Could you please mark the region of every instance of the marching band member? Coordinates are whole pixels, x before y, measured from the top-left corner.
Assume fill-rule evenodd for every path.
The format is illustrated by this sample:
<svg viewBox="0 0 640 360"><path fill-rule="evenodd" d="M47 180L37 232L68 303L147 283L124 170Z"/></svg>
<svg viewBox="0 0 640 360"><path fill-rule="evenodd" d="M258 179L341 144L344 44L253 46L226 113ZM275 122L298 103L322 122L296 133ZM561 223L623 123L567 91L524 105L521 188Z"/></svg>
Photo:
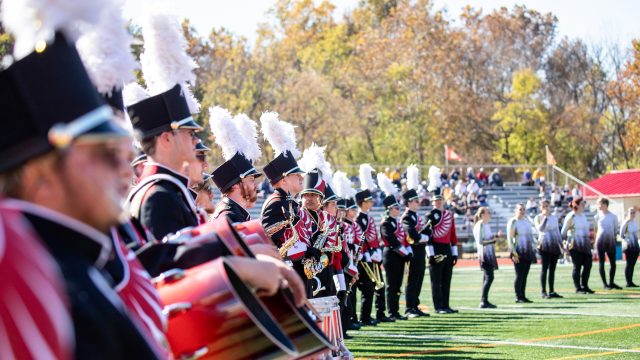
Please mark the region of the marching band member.
<svg viewBox="0 0 640 360"><path fill-rule="evenodd" d="M38 19L25 18L31 22L40 21L38 34L24 34L26 27L15 33L17 61L0 73L0 111L11 120L0 136L0 174L3 190L9 198L2 203L4 208L22 212L59 267L44 275L55 277L60 270L64 279L64 289L70 305L75 337L73 356L79 359L113 358L154 359L158 356L137 322L129 317L117 295L109 286L109 275L103 269L114 248L106 232L117 223L122 210L120 193L122 184L117 168L129 165L130 160L120 156L119 144L132 142L127 132L113 120L113 112L100 96L88 76L73 42L51 24L51 16L66 26L77 25L81 19L73 19L67 11L84 19L99 18L101 10L78 1L65 9L55 8L55 4L36 9L20 4L9 5L4 0L3 24L8 24L7 19L25 19L24 14L38 14ZM55 326L59 326L61 341L66 342L69 334L64 310L54 286L45 288L47 281L43 278L41 291L48 291L46 311L61 311ZM39 350L33 358L50 358L65 352L53 343L50 349L41 344L31 350ZM31 331L27 341L43 340L50 335L38 324L45 319L37 319L35 328L22 328L21 331ZM38 303L29 301L33 308L27 311L39 311ZM28 255L36 261L43 258L35 253Z"/></svg>
<svg viewBox="0 0 640 360"><path fill-rule="evenodd" d="M404 273L405 264L409 259L411 254L406 248L412 249L405 245L406 234L402 226L398 221L400 213L400 205L397 201L396 197L398 190L388 177L383 173L378 173L378 183L380 187L386 195L382 202L385 209L380 228L381 237L384 245L383 256L386 284L386 296L391 320L407 320L407 317L400 315L399 310L399 301Z"/></svg>
<svg viewBox="0 0 640 360"><path fill-rule="evenodd" d="M562 240L560 232L559 222L556 216L551 213L550 202L545 199L540 202L541 213L534 218L534 223L539 234L538 239L538 250L542 260L541 280L542 298L562 298L562 296L555 292L554 288L555 272L557 262L562 252ZM548 272L549 293L546 292L547 276Z"/></svg>
<svg viewBox="0 0 640 360"><path fill-rule="evenodd" d="M625 254L626 259L625 276L627 287L639 287L633 283L633 276L634 268L640 253L640 248L638 242L638 230L637 223L635 219L636 213L636 207L630 207L627 212L627 215L620 229L620 236L624 241L623 245L626 245Z"/></svg>
<svg viewBox="0 0 640 360"><path fill-rule="evenodd" d="M599 272L605 289L622 289L620 286L614 283L616 268L616 241L619 230L617 217L608 210L609 200L605 198L599 198L597 202L599 209L595 219L595 228L594 230L599 263ZM608 257L610 265L609 280L607 283L605 272L605 255Z"/></svg>
<svg viewBox="0 0 640 360"><path fill-rule="evenodd" d="M592 255L593 242L589 239L589 223L584 213L584 203L581 197L572 200L570 207L571 211L566 216L561 231L562 238L566 240L565 249L569 251L571 256L573 267L572 277L576 289L576 293L589 294L595 293L588 287L588 283L593 260Z"/></svg>
<svg viewBox="0 0 640 360"><path fill-rule="evenodd" d="M474 224L473 233L476 244L480 266L484 273L481 302L479 308L496 308L496 305L489 302L488 297L490 288L494 278L494 270L498 270L498 265L494 245L497 239L503 236L500 229L496 235L492 233L490 225L491 215L491 210L487 207L480 207L474 216Z"/></svg>
<svg viewBox="0 0 640 360"><path fill-rule="evenodd" d="M221 191L223 197L216 207L212 218L216 219L223 215L229 218L231 222L243 222L251 220L248 209L254 206L257 200L256 181L262 174L256 170L252 163L260 158L261 152L257 140L256 123L243 114L238 115L234 118L225 110L219 107L210 108L210 126L216 142L222 149L225 160L220 166L213 171L213 180Z"/></svg>
<svg viewBox="0 0 640 360"><path fill-rule="evenodd" d="M507 226L507 238L511 254L511 258L514 264L516 274L514 285L517 303L531 303L532 301L525 297L526 283L531 264L537 261L533 236L533 229L531 223L526 217L525 208L523 204L517 204L515 208L515 216L508 221Z"/></svg>
<svg viewBox="0 0 640 360"><path fill-rule="evenodd" d="M385 290L382 281L379 277L381 273L380 268L382 261L382 251L380 248L378 233L374 218L368 213L372 206L372 197L371 190L377 189L372 176L374 169L368 164L361 164L359 171L360 179L362 190L356 193L356 201L359 208L359 212L356 221L364 235L364 241L362 250L364 257L364 262L360 262L359 271L363 275L366 271L364 267L369 267L375 279L370 276L366 276L359 277L358 286L362 293L361 313L360 320L364 325L371 325L375 326L378 322L392 322L385 314L386 309L385 298ZM371 316L372 303L374 293L376 298L376 320L372 321Z"/></svg>
<svg viewBox="0 0 640 360"><path fill-rule="evenodd" d="M455 228L455 220L452 212L443 208L444 201L442 195L435 195L432 199L434 207L426 217L427 225L425 232L431 232L429 240L427 244L427 255L429 259L431 287L432 289L432 297L435 309L438 314L449 314L459 312L450 307L449 300L453 266L456 265L458 256L457 239Z"/></svg>
<svg viewBox="0 0 640 360"><path fill-rule="evenodd" d="M426 244L429 238L428 235L422 234L423 220L417 213L420 206L417 190L420 183L420 177L419 170L416 165L410 165L407 169L407 191L402 194L403 200L405 204L405 211L402 217L402 225L404 230L407 235L407 240L410 244L413 254L409 261L409 270L407 278L406 295L406 309L405 314L410 318L430 315L419 309L420 301L419 296L421 292L424 276L426 264Z"/></svg>

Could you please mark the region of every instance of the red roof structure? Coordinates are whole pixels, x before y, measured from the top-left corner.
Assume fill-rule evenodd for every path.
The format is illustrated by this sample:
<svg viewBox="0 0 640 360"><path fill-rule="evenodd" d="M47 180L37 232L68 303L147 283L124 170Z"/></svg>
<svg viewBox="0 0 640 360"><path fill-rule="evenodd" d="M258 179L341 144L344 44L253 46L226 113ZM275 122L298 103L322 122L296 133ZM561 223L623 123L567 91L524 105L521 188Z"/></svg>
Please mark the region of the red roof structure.
<svg viewBox="0 0 640 360"><path fill-rule="evenodd" d="M613 198L632 197L636 196L640 197L640 169L634 169L632 170L627 170L613 171L599 178L593 180L587 183L590 186L607 196ZM585 198L590 199L599 197L599 195L590 190L586 187L583 187L583 194Z"/></svg>

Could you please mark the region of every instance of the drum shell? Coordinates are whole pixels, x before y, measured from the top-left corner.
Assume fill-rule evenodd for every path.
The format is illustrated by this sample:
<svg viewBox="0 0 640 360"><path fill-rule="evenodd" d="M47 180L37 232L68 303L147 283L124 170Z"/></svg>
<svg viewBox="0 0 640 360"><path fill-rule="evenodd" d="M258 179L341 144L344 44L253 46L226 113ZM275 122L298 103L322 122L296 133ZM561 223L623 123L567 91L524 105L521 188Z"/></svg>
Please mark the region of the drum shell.
<svg viewBox="0 0 640 360"><path fill-rule="evenodd" d="M178 306L186 303L192 305L183 311L177 310L169 314L167 338L176 359L187 357L206 348L206 353L197 358L204 359L254 359L259 358L272 359L289 358L298 356L294 346L257 297L247 289L225 259L218 259L183 271L185 276L175 281L160 283L157 287L163 304Z"/></svg>

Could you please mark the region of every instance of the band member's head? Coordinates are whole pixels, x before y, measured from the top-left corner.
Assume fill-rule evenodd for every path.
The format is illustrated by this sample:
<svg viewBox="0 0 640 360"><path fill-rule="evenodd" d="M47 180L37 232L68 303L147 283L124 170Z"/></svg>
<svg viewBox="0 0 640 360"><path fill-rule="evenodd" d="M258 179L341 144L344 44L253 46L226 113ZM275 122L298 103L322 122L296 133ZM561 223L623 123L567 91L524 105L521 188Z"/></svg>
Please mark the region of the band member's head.
<svg viewBox="0 0 640 360"><path fill-rule="evenodd" d="M542 214L546 215L545 216L549 215L551 211L550 202L549 200L545 199L544 199L540 201L540 206Z"/></svg>
<svg viewBox="0 0 640 360"><path fill-rule="evenodd" d="M134 182L138 182L137 181L142 174L145 165L148 159L146 154L142 153L135 157L130 164L133 170Z"/></svg>
<svg viewBox="0 0 640 360"><path fill-rule="evenodd" d="M0 113L11 121L0 133L0 191L9 197L25 200L59 212L102 231L117 223L121 211L122 195L128 190L131 174L131 139L129 133L117 123L112 110L99 95L88 77L73 43L59 33L53 42L37 53L32 53L14 63L0 74Z"/></svg>
<svg viewBox="0 0 640 360"><path fill-rule="evenodd" d="M341 216L338 215L339 208L338 203L338 196L334 192L332 188L329 184L326 184L324 191L324 196L322 204L323 206L323 210L335 217L345 217L343 213Z"/></svg>
<svg viewBox="0 0 640 360"><path fill-rule="evenodd" d="M203 172L207 172L209 166L207 162L206 157L207 154L211 149L204 145L200 138L195 147L195 157L201 165L202 169Z"/></svg>
<svg viewBox="0 0 640 360"><path fill-rule="evenodd" d="M442 195L434 195L432 199L434 208L442 211L444 203L444 199Z"/></svg>
<svg viewBox="0 0 640 360"><path fill-rule="evenodd" d="M239 181L230 187L227 191L222 194L225 196L234 199L234 202L237 199L242 199L241 205L246 209L251 208L255 205L258 197L257 188L257 183L259 175L256 176L248 176L243 178Z"/></svg>
<svg viewBox="0 0 640 360"><path fill-rule="evenodd" d="M609 200L605 198L602 197L597 200L598 208L599 210L603 211L607 211L609 206Z"/></svg>
<svg viewBox="0 0 640 360"><path fill-rule="evenodd" d="M410 210L415 212L419 210L420 204L419 197L416 191L412 189L410 189L403 193L402 195L405 206L410 209Z"/></svg>
<svg viewBox="0 0 640 360"><path fill-rule="evenodd" d="M383 200L383 206L385 207L385 211L387 212L390 217L397 218L400 214L400 205L397 201L394 195L387 195Z"/></svg>
<svg viewBox="0 0 640 360"><path fill-rule="evenodd" d="M140 143L144 152L152 160L178 171L183 167L184 163L191 163L197 161L195 149L200 140L196 133L203 129L193 119L183 90L181 85L176 85L170 89L157 95L145 98L127 106L127 112L134 128L138 133ZM133 84L125 89L129 90L140 86Z"/></svg>
<svg viewBox="0 0 640 360"><path fill-rule="evenodd" d="M197 185L194 189L197 194L195 201L197 206L205 211L210 214L214 212L214 199L213 184L211 180L211 175L205 174L203 181Z"/></svg>
<svg viewBox="0 0 640 360"><path fill-rule="evenodd" d="M574 199L573 199L569 206L571 210L577 213L581 213L584 209L584 202L582 198L576 198Z"/></svg>
<svg viewBox="0 0 640 360"><path fill-rule="evenodd" d="M372 200L373 200L372 194L371 193L367 188L356 193L355 198L356 203L360 210L364 212L368 212L371 208L373 204Z"/></svg>
<svg viewBox="0 0 640 360"><path fill-rule="evenodd" d="M491 212L489 208L487 207L479 207L474 216L474 223L476 223L479 221L484 221L482 222L487 223L490 221L491 217Z"/></svg>
<svg viewBox="0 0 640 360"><path fill-rule="evenodd" d="M635 219L636 213L636 208L634 207L629 207L627 213L627 218L631 220Z"/></svg>
<svg viewBox="0 0 640 360"><path fill-rule="evenodd" d="M525 209L526 209L524 204L521 203L517 203L515 207L515 217L518 219L522 219L525 217L526 213Z"/></svg>

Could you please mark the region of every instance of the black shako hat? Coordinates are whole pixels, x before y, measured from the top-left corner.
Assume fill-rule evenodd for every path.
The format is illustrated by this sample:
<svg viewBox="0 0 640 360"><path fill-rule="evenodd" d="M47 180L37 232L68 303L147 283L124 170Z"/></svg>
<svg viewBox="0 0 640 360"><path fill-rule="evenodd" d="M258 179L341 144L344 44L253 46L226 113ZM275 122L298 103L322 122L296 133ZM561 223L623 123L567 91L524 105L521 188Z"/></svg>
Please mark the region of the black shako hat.
<svg viewBox="0 0 640 360"><path fill-rule="evenodd" d="M356 202L359 202L368 200L372 200L372 195L369 189L365 189L356 193L355 198Z"/></svg>
<svg viewBox="0 0 640 360"><path fill-rule="evenodd" d="M0 73L0 112L5 120L5 125L0 133L0 172L4 172L22 164L28 160L46 153L52 150L65 148L76 140L101 142L115 138L128 137L127 131L117 124L112 110L96 90L85 69L74 44L69 42L62 33L56 33L53 42L17 61Z"/></svg>
<svg viewBox="0 0 640 360"><path fill-rule="evenodd" d="M326 187L326 184L322 178L322 174L315 168L314 170L307 172L304 177L303 184L303 188L300 194L302 195L310 193L316 194L324 198L325 194L324 192Z"/></svg>
<svg viewBox="0 0 640 360"><path fill-rule="evenodd" d="M323 203L329 202L332 201L336 201L338 200L338 196L335 193L331 187L328 183L325 183L324 196Z"/></svg>
<svg viewBox="0 0 640 360"><path fill-rule="evenodd" d="M134 129L142 132L142 139L147 139L167 131L182 129L188 129L201 131L202 127L195 122L191 114L184 94L179 84L166 91L157 95L149 97L127 107L127 111L132 123Z"/></svg>
<svg viewBox="0 0 640 360"><path fill-rule="evenodd" d="M414 189L410 189L403 193L402 196L405 202L407 203L414 200L418 199L418 195L416 191Z"/></svg>
<svg viewBox="0 0 640 360"><path fill-rule="evenodd" d="M264 173L272 184L274 184L286 176L292 174L299 174L304 173L299 167L297 162L292 153L288 150L278 155L263 168Z"/></svg>
<svg viewBox="0 0 640 360"><path fill-rule="evenodd" d="M400 204L397 201L394 195L387 195L383 200L383 207L384 205L385 209L389 209L391 207L398 206L399 208Z"/></svg>
<svg viewBox="0 0 640 360"><path fill-rule="evenodd" d="M263 175L257 171L250 161L245 158L242 154L237 153L228 160L224 162L212 172L213 181L220 190L223 193L227 192L231 187L246 177L251 176L257 177Z"/></svg>

